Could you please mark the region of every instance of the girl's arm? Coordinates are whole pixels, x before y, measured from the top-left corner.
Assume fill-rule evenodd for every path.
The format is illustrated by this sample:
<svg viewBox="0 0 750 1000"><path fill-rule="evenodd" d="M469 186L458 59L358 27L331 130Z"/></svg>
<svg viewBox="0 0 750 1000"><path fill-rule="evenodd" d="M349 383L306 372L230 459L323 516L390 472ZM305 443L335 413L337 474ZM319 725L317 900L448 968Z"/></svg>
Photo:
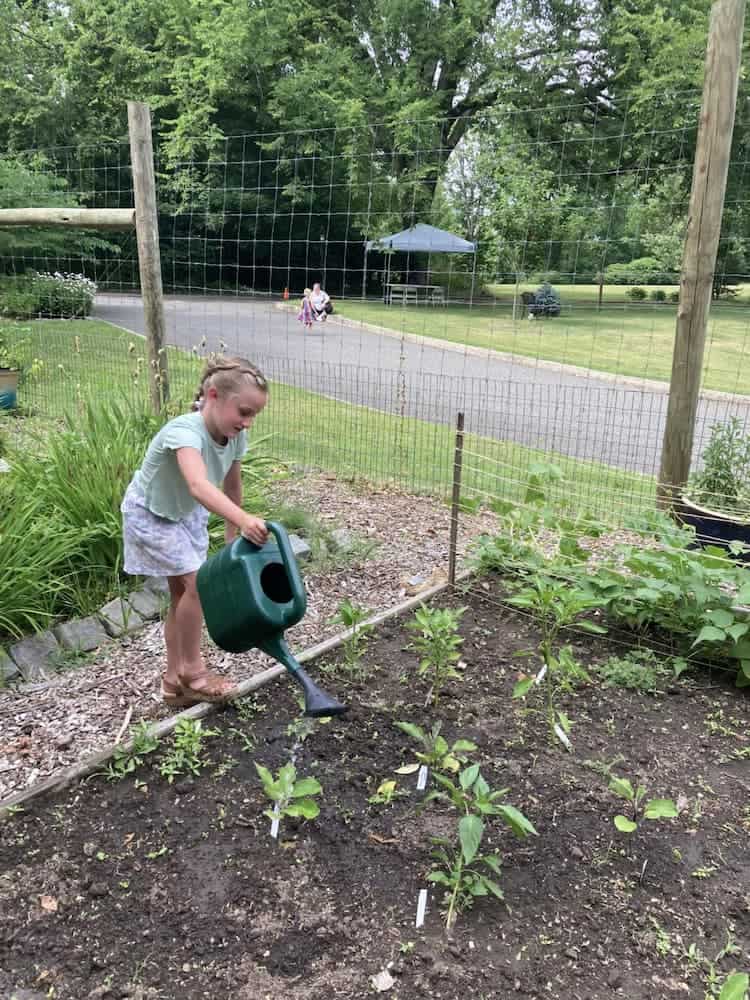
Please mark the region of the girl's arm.
<svg viewBox="0 0 750 1000"><path fill-rule="evenodd" d="M224 493L236 506L241 507L242 503L242 492L241 463L238 461L234 461L224 479L223 488ZM225 520L225 541L227 544L235 539L237 532L237 528L230 520Z"/></svg>
<svg viewBox="0 0 750 1000"><path fill-rule="evenodd" d="M263 545L269 536L263 520L245 512L219 489L208 480L205 464L199 451L189 447L176 448L177 462L192 497L210 511L216 514L236 527L242 535L257 545Z"/></svg>

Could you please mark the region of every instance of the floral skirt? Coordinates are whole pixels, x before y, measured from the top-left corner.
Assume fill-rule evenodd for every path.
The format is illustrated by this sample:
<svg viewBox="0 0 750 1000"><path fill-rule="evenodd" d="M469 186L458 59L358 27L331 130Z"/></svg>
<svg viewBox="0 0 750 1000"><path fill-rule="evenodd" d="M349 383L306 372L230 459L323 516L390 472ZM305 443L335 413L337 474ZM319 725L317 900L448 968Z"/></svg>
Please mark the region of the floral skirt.
<svg viewBox="0 0 750 1000"><path fill-rule="evenodd" d="M131 481L120 507L123 517L124 553L124 571L130 575L161 576L170 577L196 572L206 558L208 547L208 511L198 504L194 511L179 521L172 521L154 514L145 506L145 499L141 491Z"/></svg>

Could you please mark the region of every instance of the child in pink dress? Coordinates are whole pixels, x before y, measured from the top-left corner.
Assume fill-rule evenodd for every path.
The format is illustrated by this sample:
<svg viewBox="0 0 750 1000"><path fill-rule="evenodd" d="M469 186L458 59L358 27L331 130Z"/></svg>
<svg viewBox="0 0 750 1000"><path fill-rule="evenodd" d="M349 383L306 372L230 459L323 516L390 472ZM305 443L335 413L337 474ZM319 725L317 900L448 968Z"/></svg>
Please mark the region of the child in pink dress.
<svg viewBox="0 0 750 1000"><path fill-rule="evenodd" d="M313 322L313 312L310 299L311 293L311 288L305 288L300 310L297 319L304 324L305 331L312 330Z"/></svg>

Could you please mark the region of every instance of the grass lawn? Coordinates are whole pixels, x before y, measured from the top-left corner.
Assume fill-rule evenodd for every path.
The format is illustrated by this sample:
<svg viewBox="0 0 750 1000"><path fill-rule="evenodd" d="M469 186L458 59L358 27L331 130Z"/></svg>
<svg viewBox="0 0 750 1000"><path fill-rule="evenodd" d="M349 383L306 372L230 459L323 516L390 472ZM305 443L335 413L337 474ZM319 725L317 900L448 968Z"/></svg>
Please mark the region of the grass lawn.
<svg viewBox="0 0 750 1000"><path fill-rule="evenodd" d="M257 423L257 434L271 434L270 451L282 461L320 467L342 475L395 484L410 490L449 496L452 479L454 429L341 402L276 382L269 406ZM113 326L93 321L72 322L51 320L25 324L0 323L0 329L24 331L26 356L42 360L40 372L20 389L21 405L49 420L89 398L125 396L146 401L145 341ZM615 524L625 515L653 507L654 479L597 463L549 455L519 445L467 435L463 493L467 498L515 500L522 498L530 464L536 461L553 461L562 469L567 483L556 485L557 500L566 499L578 510L585 509ZM192 399L201 366L201 360L170 347L169 356L172 399L185 401L179 409L186 409Z"/></svg>
<svg viewBox="0 0 750 1000"><path fill-rule="evenodd" d="M599 313L594 300L585 304L570 293L597 286L561 287L563 313L557 318L530 320L523 318L513 323L511 310L512 292L507 286L500 286L504 291L495 304L434 306L386 306L380 302L345 300L336 303L337 312L347 319L461 344L627 376L670 381L677 306L667 304L608 304ZM750 307L736 302L712 307L704 362L703 387L711 389L750 395ZM609 286L608 292L614 289L624 294L625 286Z"/></svg>

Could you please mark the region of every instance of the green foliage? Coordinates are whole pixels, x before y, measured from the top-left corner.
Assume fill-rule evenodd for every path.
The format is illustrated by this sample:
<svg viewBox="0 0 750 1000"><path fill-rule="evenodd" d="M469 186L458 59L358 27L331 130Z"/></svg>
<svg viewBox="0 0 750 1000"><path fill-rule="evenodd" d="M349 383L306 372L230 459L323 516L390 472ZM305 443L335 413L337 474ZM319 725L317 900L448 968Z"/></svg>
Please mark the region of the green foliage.
<svg viewBox="0 0 750 1000"><path fill-rule="evenodd" d="M650 299L657 302L665 302L667 299L667 293L662 289L656 289L650 292Z"/></svg>
<svg viewBox="0 0 750 1000"><path fill-rule="evenodd" d="M34 317L73 318L88 316L91 312L96 292L96 284L81 274L27 272L24 276L3 279L0 283L0 315L21 319Z"/></svg>
<svg viewBox="0 0 750 1000"><path fill-rule="evenodd" d="M723 985L719 996L719 1000L747 1000L748 990L750 987L750 976L746 973L742 973L734 972L728 976Z"/></svg>
<svg viewBox="0 0 750 1000"><path fill-rule="evenodd" d="M613 776L608 788L617 795L630 803L632 812L630 819L620 814L614 817L614 824L620 832L631 833L636 831L641 820L656 820L668 818L675 818L678 814L674 802L670 799L651 799L644 802L646 790L643 786L639 785L634 789L631 783L628 779Z"/></svg>
<svg viewBox="0 0 750 1000"><path fill-rule="evenodd" d="M634 301L644 301L647 297L647 290L639 286L634 286L627 289L625 293L627 297Z"/></svg>
<svg viewBox="0 0 750 1000"><path fill-rule="evenodd" d="M605 279L607 284L658 284L669 283L674 277L673 273L664 270L659 261L653 257L644 257L634 259L627 263L614 263L607 266L605 270Z"/></svg>
<svg viewBox="0 0 750 1000"><path fill-rule="evenodd" d="M171 745L159 764L159 772L171 784L175 778L184 774L199 775L201 769L207 765L208 761L204 759L205 743L208 738L219 735L219 730L203 728L201 721L187 718L178 721L175 727Z"/></svg>
<svg viewBox="0 0 750 1000"><path fill-rule="evenodd" d="M736 416L726 421L712 424L709 441L702 454L700 470L691 476L688 484L687 493L691 500L714 510L750 519L750 433L746 432L744 423Z"/></svg>
<svg viewBox="0 0 750 1000"><path fill-rule="evenodd" d="M132 744L128 749L118 745L104 772L108 781L120 780L133 772L142 765L144 757L156 750L159 745L159 739L154 735L148 722L143 720L131 729L130 737Z"/></svg>
<svg viewBox="0 0 750 1000"><path fill-rule="evenodd" d="M319 813L319 806L314 798L322 792L322 787L314 777L298 778L295 766L290 762L280 768L276 779L266 767L255 762L255 766L262 783L265 794L274 804L273 809L263 811L270 820L292 817L306 819L314 819Z"/></svg>
<svg viewBox="0 0 750 1000"><path fill-rule="evenodd" d="M437 706L441 690L448 679L459 679L460 675L453 665L461 658L458 649L463 641L458 632L459 623L465 609L443 609L422 604L416 612L413 620L406 625L416 635L413 644L421 656L418 671L420 676L429 676L431 680L431 698L433 705Z"/></svg>
<svg viewBox="0 0 750 1000"><path fill-rule="evenodd" d="M442 788L426 795L425 802L440 801L447 803L461 814L453 839L435 838L435 848L432 853L437 863L428 876L428 880L445 887L447 900L446 927L450 929L459 913L469 908L477 898L491 895L503 900L502 888L479 865L495 876L500 876L500 855L496 852L483 855L479 853L487 818L499 817L518 837L524 838L530 834L537 835L534 826L518 809L500 801L507 794L508 789L493 791L481 774L478 763L461 770L457 782L444 774L436 774L435 779Z"/></svg>
<svg viewBox="0 0 750 1000"><path fill-rule="evenodd" d="M513 698L526 697L529 693L543 684L546 697L545 712L551 738L559 740L567 749L571 749L567 734L570 729L570 720L556 705L560 693L573 691L576 685L590 681L588 674L575 658L570 646L559 647L559 638L562 632L573 627L594 634L603 634L607 630L603 626L578 616L599 606L600 601L573 581L558 580L539 572L530 578L526 584L520 585L509 603L531 615L541 635L536 653L541 661L541 668L535 676L521 678L513 690Z"/></svg>
<svg viewBox="0 0 750 1000"><path fill-rule="evenodd" d="M596 666L596 673L602 680L605 687L620 687L645 693L654 693L659 689L659 679L673 675L667 665L662 661L649 649L633 649L621 656L611 656L603 664Z"/></svg>
<svg viewBox="0 0 750 1000"><path fill-rule="evenodd" d="M362 661L374 626L364 623L369 611L352 603L348 598L339 603L338 612L333 620L351 632L344 641L342 646L344 659L343 664L346 673L353 678L362 676L363 669Z"/></svg>
<svg viewBox="0 0 750 1000"><path fill-rule="evenodd" d="M423 748L415 754L419 763L415 765L406 765L397 769L397 774L412 774L422 763L435 770L454 773L460 770L461 765L466 762L466 754L474 752L477 748L473 742L460 738L450 745L441 734L442 721L435 722L429 733L417 725L409 722L395 721L394 725L417 742Z"/></svg>

